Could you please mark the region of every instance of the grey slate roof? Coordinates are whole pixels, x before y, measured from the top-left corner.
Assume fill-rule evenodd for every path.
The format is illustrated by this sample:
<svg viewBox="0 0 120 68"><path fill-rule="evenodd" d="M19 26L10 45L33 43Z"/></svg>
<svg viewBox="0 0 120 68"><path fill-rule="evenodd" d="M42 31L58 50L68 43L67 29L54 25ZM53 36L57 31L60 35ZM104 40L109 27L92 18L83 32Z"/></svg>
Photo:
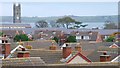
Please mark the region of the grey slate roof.
<svg viewBox="0 0 120 68"><path fill-rule="evenodd" d="M53 44L52 43L53 41L55 46L56 44L58 50L60 48L55 41L49 40L42 40L38 41L40 40L36 41L26 42L24 42L24 46L26 46L28 44L32 46L32 49L45 49L49 50L49 46Z"/></svg>
<svg viewBox="0 0 120 68"><path fill-rule="evenodd" d="M108 51L108 52L111 56L111 60L117 56L119 52L117 51L120 51L119 49L111 49L108 47L114 43L115 42L109 42L95 43L91 43L91 44L87 42L84 42L81 44L82 50L83 55L87 56L92 62L99 62L100 58L99 58L101 54L102 56L102 53L97 51L100 51L98 50L103 51ZM72 48L73 50L76 45L77 44L75 44L70 44Z"/></svg>
<svg viewBox="0 0 120 68"><path fill-rule="evenodd" d="M0 30L0 32L2 32L7 35L14 37L16 34L16 32L17 30L4 30ZM19 30L17 31L20 33L22 33L22 30Z"/></svg>
<svg viewBox="0 0 120 68"><path fill-rule="evenodd" d="M61 32L62 31L54 30L43 30L39 29L41 30L35 30L34 34L34 38L37 39L41 38L40 37L40 34L42 34L42 37L45 39L50 39L51 36L56 36L60 34ZM55 34L52 33L55 32ZM44 33L41 33L42 32Z"/></svg>
<svg viewBox="0 0 120 68"><path fill-rule="evenodd" d="M54 50L56 51L52 50L30 50L30 56L33 57L41 57L42 60L47 64L57 64L62 63L60 61L62 58L62 52L59 50Z"/></svg>
<svg viewBox="0 0 120 68"><path fill-rule="evenodd" d="M97 51L99 50L95 50L95 51L88 55L87 57L93 61L94 62L100 62L100 55L102 55L102 53L100 52ZM114 50L112 51L108 51L108 54L111 55L111 60L115 58L117 56L118 56L118 50ZM117 53L113 53L113 52L117 52Z"/></svg>
<svg viewBox="0 0 120 68"><path fill-rule="evenodd" d="M32 57L28 58L14 58L6 59L2 59L2 65L5 66L34 66L45 65L45 62L39 57Z"/></svg>
<svg viewBox="0 0 120 68"><path fill-rule="evenodd" d="M62 60L62 49L61 51L59 46L57 46L58 48L57 47L58 50L53 51L55 50L49 50L49 45L53 44L50 42L37 41L35 42L30 42L29 44L33 46L33 50L30 50L30 56L33 57L41 57L42 60L46 62L44 63L50 64L57 63L61 63L60 60L61 58ZM86 41L87 42L82 42L81 47L82 45L82 48L83 52L82 50L83 55L87 56L90 60L94 62L98 62L99 60L99 56L103 53L97 52L100 50L104 50L102 51L106 50L111 51L111 49L109 49L109 46L113 44L115 42L109 42L95 43L89 43ZM111 60L117 56L119 54L114 53L112 52L117 52L118 53L118 50L115 50L113 48L111 53L108 53L112 56ZM71 45L72 49L75 50L74 47L77 45L74 43L72 44L68 44ZM16 45L12 43L11 44L14 49ZM25 42L24 45L24 47L26 43L27 45L27 42ZM75 53L74 50L73 53Z"/></svg>

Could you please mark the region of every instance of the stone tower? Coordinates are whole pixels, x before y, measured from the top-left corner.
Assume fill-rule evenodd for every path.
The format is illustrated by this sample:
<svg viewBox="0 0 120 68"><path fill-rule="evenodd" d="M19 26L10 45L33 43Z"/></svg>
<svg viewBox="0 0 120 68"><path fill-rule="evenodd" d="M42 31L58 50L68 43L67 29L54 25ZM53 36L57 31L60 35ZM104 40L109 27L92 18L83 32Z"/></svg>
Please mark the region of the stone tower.
<svg viewBox="0 0 120 68"><path fill-rule="evenodd" d="M18 3L14 3L13 8L13 23L21 23L21 5Z"/></svg>

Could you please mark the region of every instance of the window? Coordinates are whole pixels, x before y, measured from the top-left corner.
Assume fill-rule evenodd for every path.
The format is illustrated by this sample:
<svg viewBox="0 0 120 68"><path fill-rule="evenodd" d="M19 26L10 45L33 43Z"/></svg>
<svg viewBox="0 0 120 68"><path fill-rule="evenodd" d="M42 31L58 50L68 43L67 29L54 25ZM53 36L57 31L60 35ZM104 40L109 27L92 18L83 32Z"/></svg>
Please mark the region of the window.
<svg viewBox="0 0 120 68"><path fill-rule="evenodd" d="M76 39L81 39L81 36L76 36Z"/></svg>
<svg viewBox="0 0 120 68"><path fill-rule="evenodd" d="M82 39L88 40L91 38L88 36L84 36L84 38Z"/></svg>

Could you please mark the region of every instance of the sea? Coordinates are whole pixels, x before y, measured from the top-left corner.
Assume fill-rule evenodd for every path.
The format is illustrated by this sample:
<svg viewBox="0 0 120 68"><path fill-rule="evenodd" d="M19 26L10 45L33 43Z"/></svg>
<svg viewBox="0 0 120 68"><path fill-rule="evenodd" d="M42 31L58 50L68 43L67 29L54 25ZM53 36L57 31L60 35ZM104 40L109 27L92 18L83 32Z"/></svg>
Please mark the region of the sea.
<svg viewBox="0 0 120 68"><path fill-rule="evenodd" d="M103 29L104 27L105 22L85 22L81 24L86 24L89 25L83 28L89 29L96 28ZM22 24L30 24L32 28L36 28L35 23L33 22L28 23L22 22ZM13 24L13 22L0 22L0 24ZM50 22L48 27L51 27ZM81 28L82 28L82 27L81 26Z"/></svg>

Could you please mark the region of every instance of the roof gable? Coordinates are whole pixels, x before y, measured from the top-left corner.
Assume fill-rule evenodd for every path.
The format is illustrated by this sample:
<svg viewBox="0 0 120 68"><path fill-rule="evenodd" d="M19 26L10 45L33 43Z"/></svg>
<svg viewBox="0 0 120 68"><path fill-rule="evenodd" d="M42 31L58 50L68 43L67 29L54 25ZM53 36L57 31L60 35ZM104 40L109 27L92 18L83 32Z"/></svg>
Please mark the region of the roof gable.
<svg viewBox="0 0 120 68"><path fill-rule="evenodd" d="M120 55L119 55L110 62L120 62Z"/></svg>
<svg viewBox="0 0 120 68"><path fill-rule="evenodd" d="M116 48L120 47L116 44L114 43L110 46L108 47L110 48Z"/></svg>
<svg viewBox="0 0 120 68"><path fill-rule="evenodd" d="M79 52L69 60L68 61L67 63L69 63L77 59L76 58L79 60L82 60L77 62L79 62L83 61L87 62L91 62L91 60L90 60L85 56L81 53Z"/></svg>

